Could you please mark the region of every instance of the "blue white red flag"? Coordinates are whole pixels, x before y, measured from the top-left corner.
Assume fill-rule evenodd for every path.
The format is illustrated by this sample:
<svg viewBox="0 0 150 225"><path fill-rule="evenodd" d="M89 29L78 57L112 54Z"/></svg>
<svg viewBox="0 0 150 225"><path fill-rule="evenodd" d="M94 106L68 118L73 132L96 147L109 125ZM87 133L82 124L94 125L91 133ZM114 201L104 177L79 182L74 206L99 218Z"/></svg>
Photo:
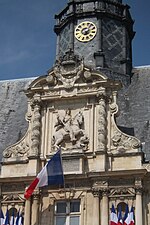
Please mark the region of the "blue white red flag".
<svg viewBox="0 0 150 225"><path fill-rule="evenodd" d="M18 210L17 215L15 219L15 224L13 225L19 225L19 221L20 213L20 208L19 211Z"/></svg>
<svg viewBox="0 0 150 225"><path fill-rule="evenodd" d="M123 225L123 221L122 216L121 206L119 206L118 213L118 225Z"/></svg>
<svg viewBox="0 0 150 225"><path fill-rule="evenodd" d="M112 206L110 218L110 225L118 225L118 219L117 214L116 214L114 205L112 203Z"/></svg>
<svg viewBox="0 0 150 225"><path fill-rule="evenodd" d="M134 214L134 210L132 205L130 212L130 224L128 225L135 225Z"/></svg>
<svg viewBox="0 0 150 225"><path fill-rule="evenodd" d="M2 209L0 209L0 225L3 225L4 223L4 215Z"/></svg>
<svg viewBox="0 0 150 225"><path fill-rule="evenodd" d="M20 212L20 208L17 214L16 221L15 219L15 224L13 225L23 225L23 218L21 213Z"/></svg>
<svg viewBox="0 0 150 225"><path fill-rule="evenodd" d="M18 225L23 225L24 219L22 215L23 214L20 214L19 221L18 220Z"/></svg>
<svg viewBox="0 0 150 225"><path fill-rule="evenodd" d="M4 221L4 225L9 225L9 214L8 209L7 209Z"/></svg>
<svg viewBox="0 0 150 225"><path fill-rule="evenodd" d="M130 225L130 217L129 208L127 204L126 207L125 214L123 219L124 223L122 224L126 225Z"/></svg>
<svg viewBox="0 0 150 225"><path fill-rule="evenodd" d="M10 225L14 225L15 222L14 209L12 210L12 214L10 218Z"/></svg>
<svg viewBox="0 0 150 225"><path fill-rule="evenodd" d="M64 178L62 165L61 154L61 150L60 148L46 164L40 172L35 179L30 185L25 192L24 196L27 200L30 197L35 189L35 188L40 187L42 187L50 185L60 185L64 186Z"/></svg>

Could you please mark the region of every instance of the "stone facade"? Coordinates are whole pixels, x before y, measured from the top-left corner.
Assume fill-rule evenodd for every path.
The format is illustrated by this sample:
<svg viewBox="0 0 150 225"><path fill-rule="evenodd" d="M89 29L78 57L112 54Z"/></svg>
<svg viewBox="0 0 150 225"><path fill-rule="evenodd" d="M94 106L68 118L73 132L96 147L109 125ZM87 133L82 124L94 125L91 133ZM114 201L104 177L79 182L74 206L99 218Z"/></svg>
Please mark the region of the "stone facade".
<svg viewBox="0 0 150 225"><path fill-rule="evenodd" d="M2 114L1 118L3 126L0 131L2 142L2 158L0 182L1 207L5 213L8 207L10 214L14 208L16 214L19 209L24 215L24 225L58 225L63 224L70 225L74 224L79 225L108 225L110 220L110 213L113 203L117 211L120 205L124 216L126 205L133 206L135 213L135 225L150 225L150 220L149 212L150 208L150 200L149 196L150 188L149 164L146 160L144 152L149 154L148 145L148 121L143 129L147 133L140 133L139 128L148 120L148 113L144 118L137 111L141 109L143 113L148 109L142 96L148 96L142 87L145 83L144 78L140 76L140 70L136 69L132 78L132 82L129 86L129 80L131 76L131 63L127 62L131 55L131 41L133 36L132 21L127 6L123 5L121 0L111 1L102 1L77 0L69 1L67 7L56 18L58 22L55 29L58 36L57 47L57 59L54 65L46 75L33 79L0 83L3 97L1 102ZM48 186L35 190L29 201L24 199L24 191L44 165L54 154L61 145L65 184L65 189L58 186ZM103 27L100 39L100 31L86 46L73 38L74 22L79 25L82 20L91 19L99 29ZM96 51L98 45L103 45L103 54L98 55ZM121 56L126 58L123 64L116 63ZM104 54L105 62L99 69L95 63L102 63ZM122 20L127 18L128 36L125 24ZM137 87L142 89L141 94L136 95ZM106 35L107 29L113 30L110 35ZM132 125L134 126L137 137L133 135ZM12 135L12 140L8 140L8 135ZM75 12L71 10L74 2ZM145 78L147 82L149 69ZM29 125L25 125L24 117ZM99 61L95 57L100 56ZM91 11L93 16L89 17ZM128 40L123 39L127 36ZM143 142L145 142L145 150Z"/></svg>

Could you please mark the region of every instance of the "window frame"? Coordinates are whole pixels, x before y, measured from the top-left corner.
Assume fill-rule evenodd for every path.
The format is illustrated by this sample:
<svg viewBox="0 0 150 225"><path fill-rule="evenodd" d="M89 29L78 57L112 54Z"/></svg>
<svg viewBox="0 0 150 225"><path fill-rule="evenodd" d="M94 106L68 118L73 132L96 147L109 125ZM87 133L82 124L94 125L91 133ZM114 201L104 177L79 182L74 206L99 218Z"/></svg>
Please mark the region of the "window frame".
<svg viewBox="0 0 150 225"><path fill-rule="evenodd" d="M61 217L65 217L66 219L66 225L70 225L70 218L73 217L79 217L79 223L78 225L82 224L81 223L81 200L79 199L75 199L71 200L60 200L59 202L59 200L55 202L54 213L54 224L57 225L56 223L56 219ZM57 204L59 204L60 203L65 203L66 205L66 212L64 213L57 213ZM74 202L78 202L79 204L79 211L75 212L71 212L71 203Z"/></svg>

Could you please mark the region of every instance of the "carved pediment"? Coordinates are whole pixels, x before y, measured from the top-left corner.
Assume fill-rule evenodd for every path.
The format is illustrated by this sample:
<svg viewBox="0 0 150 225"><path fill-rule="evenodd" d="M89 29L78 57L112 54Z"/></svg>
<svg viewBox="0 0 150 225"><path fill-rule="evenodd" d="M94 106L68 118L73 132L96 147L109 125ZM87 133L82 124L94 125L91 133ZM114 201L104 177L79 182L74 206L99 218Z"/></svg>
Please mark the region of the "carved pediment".
<svg viewBox="0 0 150 225"><path fill-rule="evenodd" d="M70 89L77 85L88 84L92 83L93 84L98 83L96 82L106 83L109 79L103 74L101 72L92 70L93 69L89 67L84 65L84 63L83 59L81 59L70 50L61 58L58 59L52 69L48 71L48 75L43 76L37 79L31 83L28 90L44 90L48 89L49 90L52 88L62 87L65 89Z"/></svg>
<svg viewBox="0 0 150 225"><path fill-rule="evenodd" d="M7 195L2 199L2 203L5 204L11 203L15 203L18 202L16 203L22 202L23 204L24 200L20 195L16 194L9 194Z"/></svg>
<svg viewBox="0 0 150 225"><path fill-rule="evenodd" d="M119 188L112 189L111 188L110 193L109 197L111 198L122 197L134 197L135 195L135 190L133 188L123 187L117 187Z"/></svg>

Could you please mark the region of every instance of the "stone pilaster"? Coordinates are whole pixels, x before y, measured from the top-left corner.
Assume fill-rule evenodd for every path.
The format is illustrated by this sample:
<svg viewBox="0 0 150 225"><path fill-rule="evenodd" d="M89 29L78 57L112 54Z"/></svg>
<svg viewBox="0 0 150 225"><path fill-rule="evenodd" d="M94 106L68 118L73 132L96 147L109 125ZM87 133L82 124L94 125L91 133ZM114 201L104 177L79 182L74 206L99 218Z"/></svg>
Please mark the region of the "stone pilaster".
<svg viewBox="0 0 150 225"><path fill-rule="evenodd" d="M108 198L108 192L109 194L108 189L104 189L102 192L102 198L101 202L102 200L101 209L101 225L107 225L109 224L108 220L109 222L109 214L108 209L109 211Z"/></svg>
<svg viewBox="0 0 150 225"><path fill-rule="evenodd" d="M27 200L26 200L25 204L25 208L24 221L24 225L29 225L30 224L31 214L30 215L31 211L31 200L29 199Z"/></svg>
<svg viewBox="0 0 150 225"><path fill-rule="evenodd" d="M93 197L94 195L93 200L93 224L96 225L100 225L100 209L99 205L100 207L99 198L99 191L94 189L93 190Z"/></svg>
<svg viewBox="0 0 150 225"><path fill-rule="evenodd" d="M32 129L31 142L32 140L31 148L30 157L37 157L39 153L40 136L40 130L41 122L40 105L41 102L40 95L36 94L35 96L34 94L33 105L33 109L34 111L33 116Z"/></svg>
<svg viewBox="0 0 150 225"><path fill-rule="evenodd" d="M39 195L38 194L34 194L33 196L32 209L31 221L31 225L39 225Z"/></svg>
<svg viewBox="0 0 150 225"><path fill-rule="evenodd" d="M142 207L142 188L140 187L136 187L136 196L135 211L135 217L136 225L143 225L143 218L142 214L143 216Z"/></svg>
<svg viewBox="0 0 150 225"><path fill-rule="evenodd" d="M136 178L135 181L135 187L136 195L135 210L135 217L136 225L143 225L143 218L142 214L143 216L142 205L142 190L143 192L142 182L141 178Z"/></svg>
<svg viewBox="0 0 150 225"><path fill-rule="evenodd" d="M101 151L105 151L106 149L106 137L107 123L106 118L107 114L106 109L106 93L104 88L101 88L97 94L98 99L99 103L98 120L98 149L96 150Z"/></svg>

